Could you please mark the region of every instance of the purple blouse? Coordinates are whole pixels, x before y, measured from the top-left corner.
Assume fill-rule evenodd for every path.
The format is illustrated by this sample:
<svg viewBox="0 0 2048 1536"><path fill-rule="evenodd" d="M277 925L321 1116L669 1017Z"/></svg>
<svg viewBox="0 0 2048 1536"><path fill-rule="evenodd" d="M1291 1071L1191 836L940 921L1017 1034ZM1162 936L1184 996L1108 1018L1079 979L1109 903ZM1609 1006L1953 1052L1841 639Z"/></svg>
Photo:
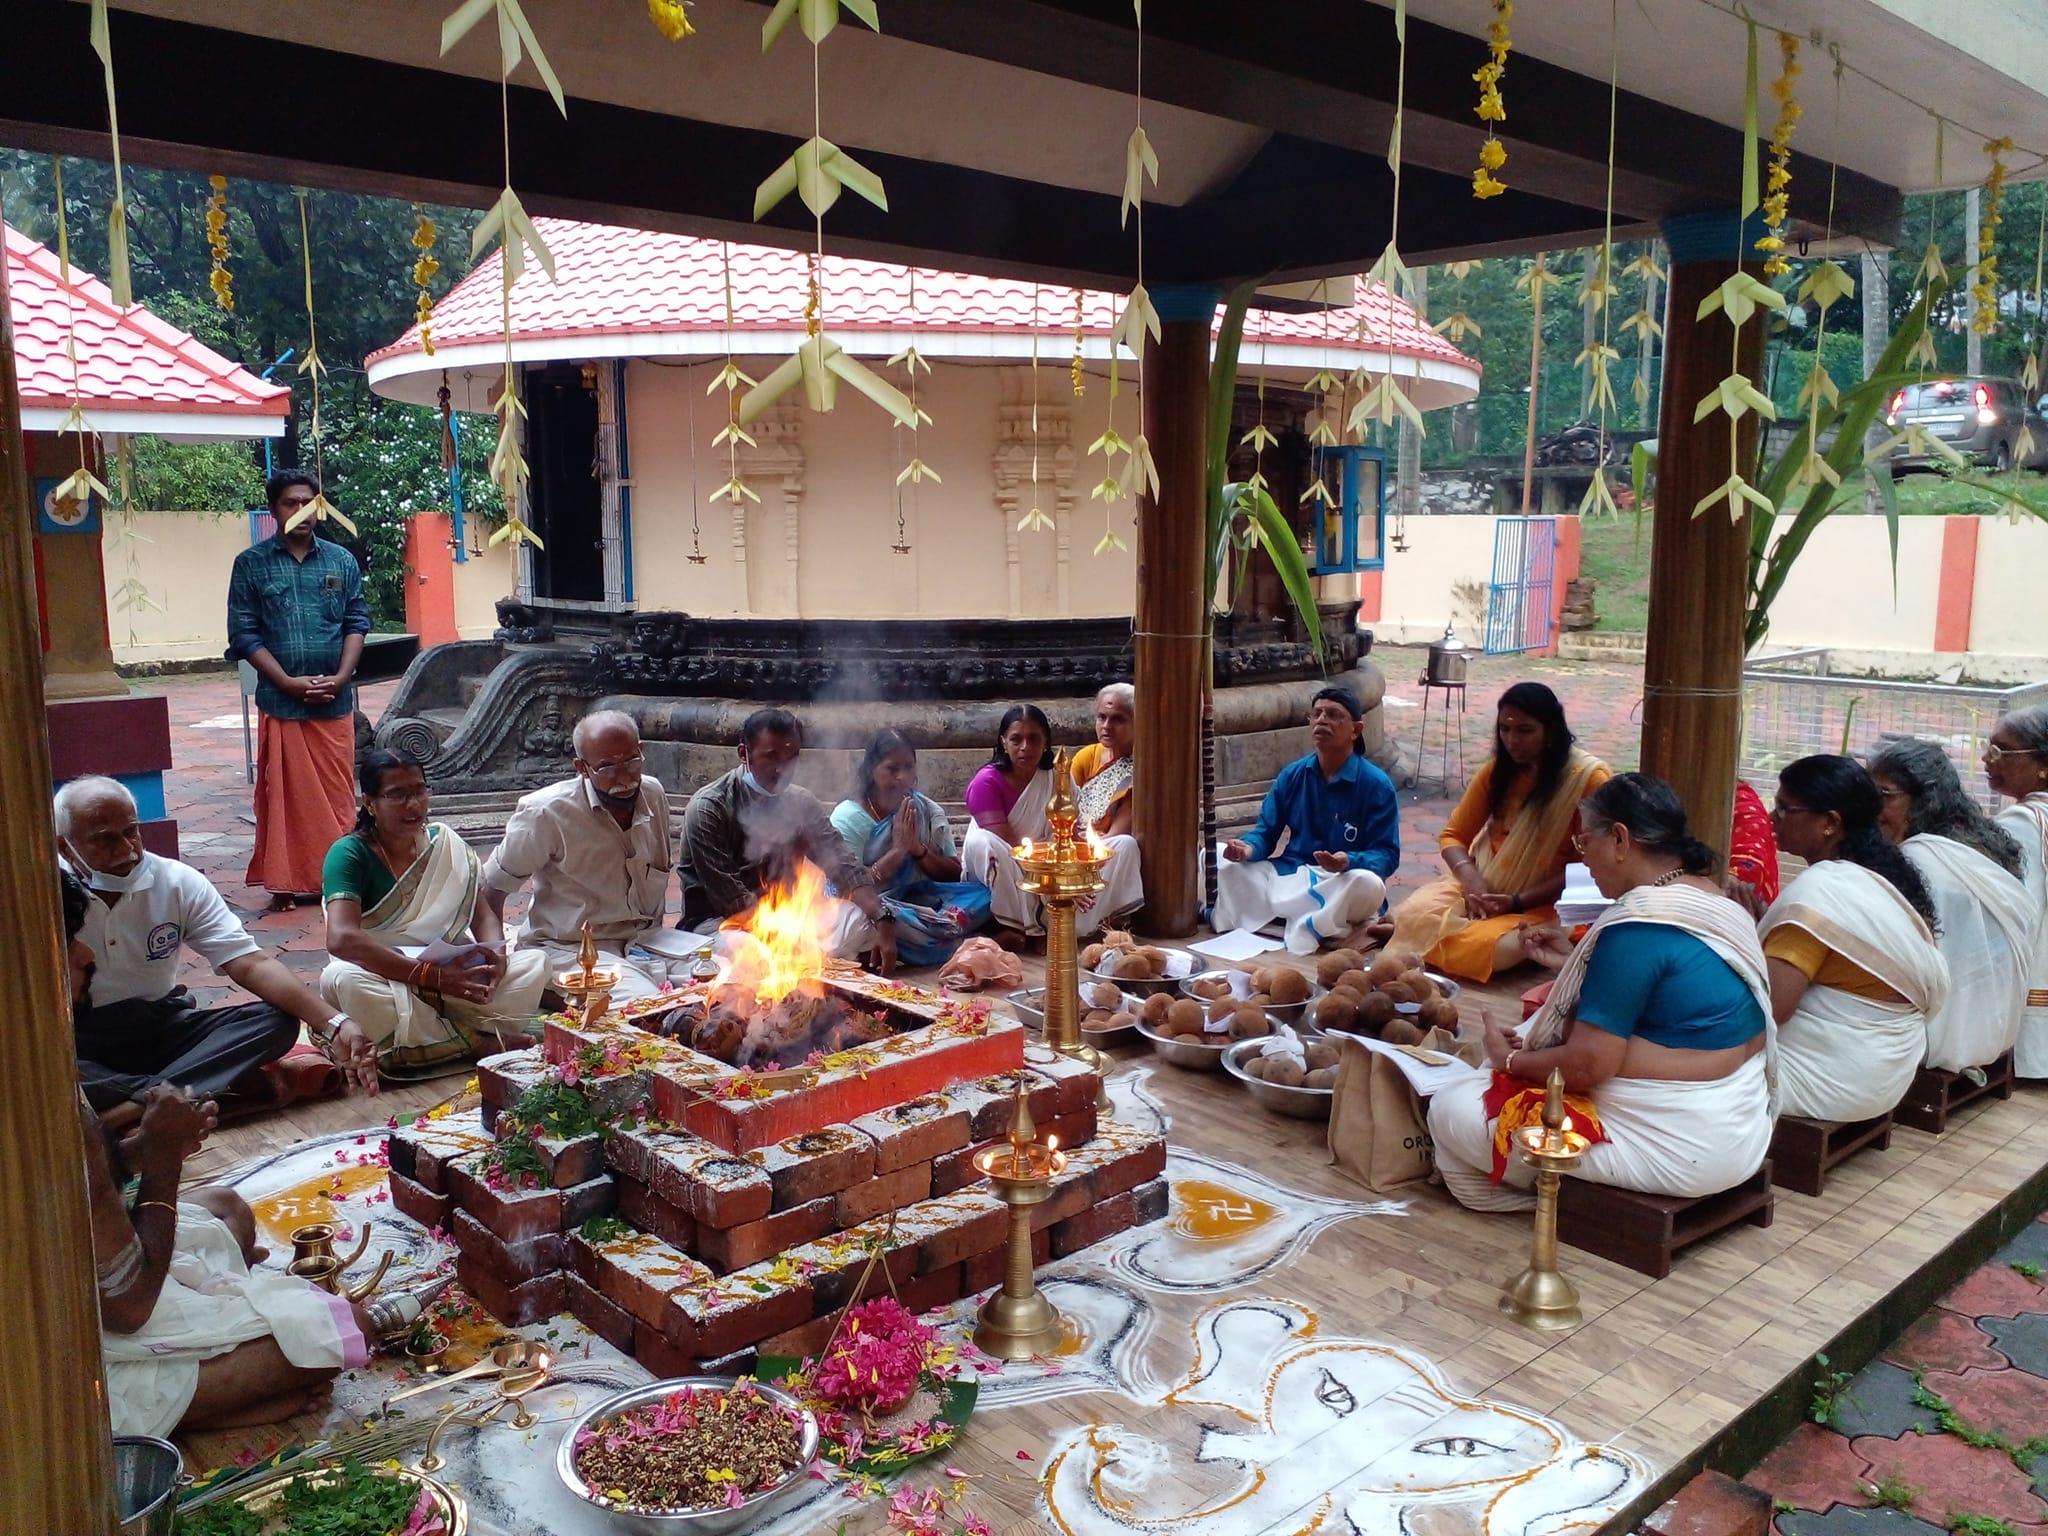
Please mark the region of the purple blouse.
<svg viewBox="0 0 2048 1536"><path fill-rule="evenodd" d="M1022 792L1011 787L1003 771L992 762L980 769L967 786L964 797L967 808L978 825L1007 821Z"/></svg>

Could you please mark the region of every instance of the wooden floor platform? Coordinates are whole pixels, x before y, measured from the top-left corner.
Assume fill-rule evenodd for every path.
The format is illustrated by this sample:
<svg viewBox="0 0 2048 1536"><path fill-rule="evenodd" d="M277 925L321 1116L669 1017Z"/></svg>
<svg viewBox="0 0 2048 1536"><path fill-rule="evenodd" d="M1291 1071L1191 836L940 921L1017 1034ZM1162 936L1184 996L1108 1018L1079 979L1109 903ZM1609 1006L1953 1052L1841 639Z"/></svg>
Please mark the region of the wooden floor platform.
<svg viewBox="0 0 2048 1536"><path fill-rule="evenodd" d="M1563 1335L1525 1331L1497 1310L1499 1287L1527 1261L1529 1217L1466 1212L1439 1189L1417 1187L1399 1208L1347 1213L1334 1203L1377 1199L1328 1166L1321 1125L1268 1115L1229 1076L1178 1071L1141 1048L1115 1053L1140 1094L1168 1115L1173 1147L1248 1173L1243 1185L1182 1161L1168 1225L1201 1234L1200 1206L1264 1206L1290 1220L1289 1202L1331 1214L1277 1262L1184 1294L1162 1285L1145 1294L1160 1326L1141 1336L1155 1358L1148 1380L1173 1383L1200 1352L1204 1317L1236 1298L1329 1347L1400 1351L1427 1364L1465 1410L1538 1414L1583 1446L1618 1450L1641 1469L1620 1503L1599 1512L1615 1528L1647 1511L1708 1448L1832 1348L1841 1368L1845 1332L1878 1347L1872 1316L1901 1294L1926 1302L1924 1272L2002 1206L2035 1198L2048 1157L2048 1120L2039 1091L2024 1087L2010 1101L1987 1096L1950 1112L1941 1137L1898 1126L1888 1148L1867 1150L1831 1169L1819 1198L1780 1190L1769 1226L1736 1224L1683 1248L1661 1280L1566 1246L1561 1263L1581 1293L1585 1323ZM1313 1499L1289 1511L1203 1521L1149 1499L1220 1505L1238 1473L1228 1460L1196 1458L1206 1426L1236 1422L1201 1396L1129 1393L1102 1388L1010 1404L984 1388L985 1409L948 1460L976 1478L970 1501L999 1533L1183 1531L1190 1536L1252 1536L1310 1529ZM194 1172L218 1171L235 1158L414 1111L462 1084L460 1077L387 1094L382 1101L326 1103L218 1133ZM1505 1500L1435 1496L1428 1536L1521 1531L1531 1516ZM1060 1447L1106 1456L1100 1501L1049 1519L1042 1488L1058 1486ZM1468 1027L1485 1007L1510 1023L1533 976L1519 975L1459 999ZM1168 1447L1185 1475L1144 1481L1116 1437ZM241 1437L209 1436L203 1449L214 1458L278 1442L278 1430ZM847 1504L849 1533L884 1529L882 1508ZM1417 1442L1416 1455L1469 1455L1469 1426L1439 1452ZM1029 962L1026 984L1037 984L1043 962ZM1316 1457L1315 1442L1282 1458ZM1286 1482L1277 1469L1264 1494Z"/></svg>

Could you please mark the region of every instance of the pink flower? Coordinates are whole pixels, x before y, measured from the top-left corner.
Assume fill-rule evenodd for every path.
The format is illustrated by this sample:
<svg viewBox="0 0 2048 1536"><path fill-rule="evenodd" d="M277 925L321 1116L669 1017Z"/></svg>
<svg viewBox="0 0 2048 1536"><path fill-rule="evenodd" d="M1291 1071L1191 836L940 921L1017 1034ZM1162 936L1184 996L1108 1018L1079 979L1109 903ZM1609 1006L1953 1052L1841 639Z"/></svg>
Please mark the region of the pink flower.
<svg viewBox="0 0 2048 1536"><path fill-rule="evenodd" d="M562 1083L567 1086L577 1086L581 1079L581 1074L578 1064L573 1060L564 1064L560 1071L560 1078Z"/></svg>
<svg viewBox="0 0 2048 1536"><path fill-rule="evenodd" d="M743 1507L746 1501L746 1497L736 1485L727 1486L724 1502L728 1509L739 1509Z"/></svg>
<svg viewBox="0 0 2048 1536"><path fill-rule="evenodd" d="M1035 1459L1030 1454L1022 1450L1015 1452L1016 1459L1023 1461L1029 1462Z"/></svg>
<svg viewBox="0 0 2048 1536"><path fill-rule="evenodd" d="M992 1536L991 1529L982 1517L972 1514L962 1516L961 1527L962 1536Z"/></svg>

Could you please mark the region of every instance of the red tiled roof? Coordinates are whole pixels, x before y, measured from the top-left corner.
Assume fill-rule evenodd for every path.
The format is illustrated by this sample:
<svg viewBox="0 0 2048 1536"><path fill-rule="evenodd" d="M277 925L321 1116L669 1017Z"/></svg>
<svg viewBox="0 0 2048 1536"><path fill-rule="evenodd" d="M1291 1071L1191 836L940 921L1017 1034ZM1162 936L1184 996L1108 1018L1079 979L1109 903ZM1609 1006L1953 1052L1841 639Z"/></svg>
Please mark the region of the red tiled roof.
<svg viewBox="0 0 2048 1536"><path fill-rule="evenodd" d="M23 406L67 410L75 396L72 368L66 349L66 330L75 327L79 393L86 409L156 412L270 419L289 415L289 388L264 382L138 305L121 311L105 284L73 264L67 284L55 252L10 227L4 230L16 369Z"/></svg>
<svg viewBox="0 0 2048 1536"><path fill-rule="evenodd" d="M519 340L723 331L727 322L721 241L543 218L534 221L555 260L555 280L531 265L512 292L512 324ZM851 345L861 332L988 333L1028 334L1035 328L1053 344L1074 332L1077 289L827 256L821 274L828 332ZM1314 314L1254 310L1245 326L1246 360L1254 361L1257 341L1329 347L1333 354L1388 351L1477 370L1478 366L1381 288L1360 280L1355 304ZM790 333L802 323L808 258L801 252L746 245L731 246L732 302L735 331ZM438 302L431 325L436 347L494 341L502 336L500 257L495 252ZM1111 333L1123 301L1118 294L1081 290L1082 331L1098 339ZM417 325L366 362L421 352Z"/></svg>

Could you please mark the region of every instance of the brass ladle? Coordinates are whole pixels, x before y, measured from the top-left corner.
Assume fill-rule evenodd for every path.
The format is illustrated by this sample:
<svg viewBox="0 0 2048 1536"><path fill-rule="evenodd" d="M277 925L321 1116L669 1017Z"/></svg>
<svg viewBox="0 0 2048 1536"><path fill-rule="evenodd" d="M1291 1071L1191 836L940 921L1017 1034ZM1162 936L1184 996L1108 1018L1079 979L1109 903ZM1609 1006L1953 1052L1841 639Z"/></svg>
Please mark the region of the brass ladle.
<svg viewBox="0 0 2048 1536"><path fill-rule="evenodd" d="M446 1467L446 1460L438 1455L437 1446L443 1434L453 1423L479 1429L489 1424L509 1405L516 1411L509 1422L512 1427L526 1430L540 1421L526 1410L524 1397L544 1384L552 1362L547 1351L541 1349L534 1364L524 1368L506 1371L498 1383L498 1395L479 1411L465 1414L465 1404L457 1403L438 1421L429 1436L421 1459L417 1465L419 1471L431 1475Z"/></svg>
<svg viewBox="0 0 2048 1536"><path fill-rule="evenodd" d="M530 1374L537 1368L543 1379L551 1361L551 1354L544 1345L521 1339L511 1339L497 1344L483 1357L469 1367L444 1377L438 1377L400 1391L384 1400L383 1407L387 1412L393 1404L409 1397L443 1389L464 1381L495 1374L504 1377Z"/></svg>

